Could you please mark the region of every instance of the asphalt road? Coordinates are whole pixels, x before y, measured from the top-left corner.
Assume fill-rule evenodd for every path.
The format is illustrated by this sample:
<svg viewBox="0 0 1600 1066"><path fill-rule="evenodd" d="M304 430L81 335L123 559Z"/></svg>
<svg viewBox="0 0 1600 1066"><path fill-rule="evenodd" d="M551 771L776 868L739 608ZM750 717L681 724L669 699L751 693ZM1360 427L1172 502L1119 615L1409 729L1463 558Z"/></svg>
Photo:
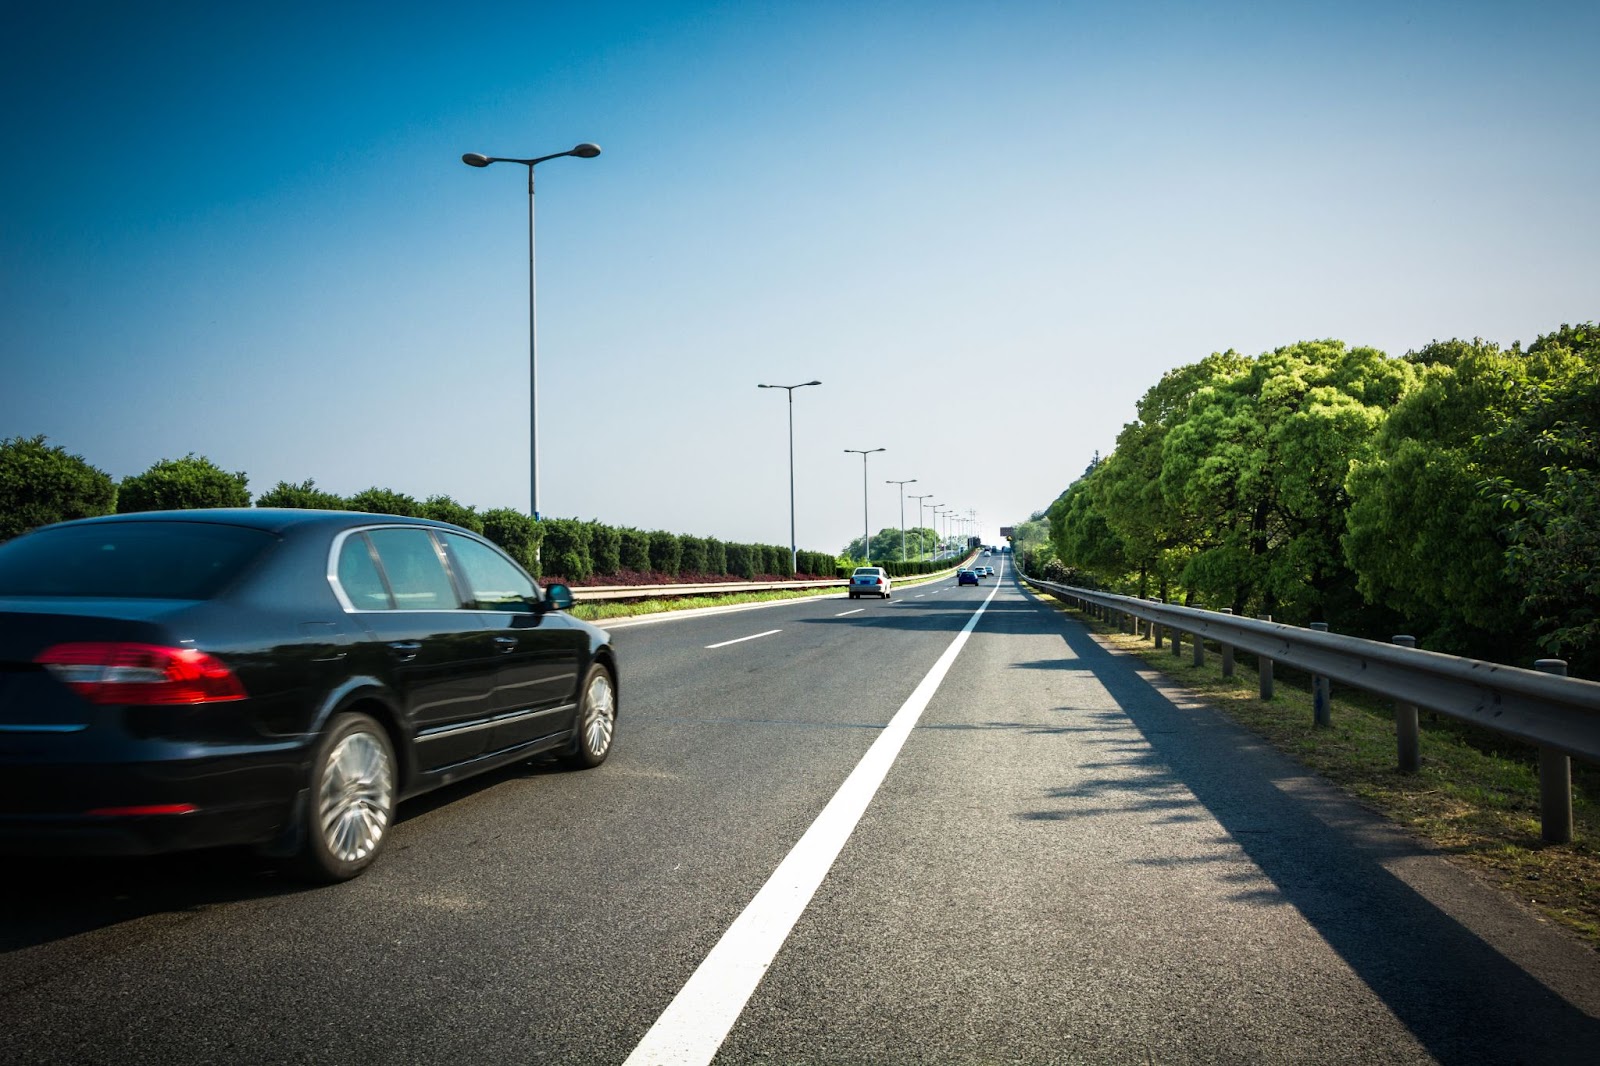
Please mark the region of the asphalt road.
<svg viewBox="0 0 1600 1066"><path fill-rule="evenodd" d="M879 601L830 598L613 628L623 667L618 746L604 767L581 773L534 766L470 781L406 805L383 860L354 883L306 890L246 854L210 853L136 862L14 862L0 879L0 1063L561 1063L1594 1062L1600 1059L1600 957L1395 830L1100 644L1064 615L1014 586L1008 574L972 589L944 580Z"/></svg>

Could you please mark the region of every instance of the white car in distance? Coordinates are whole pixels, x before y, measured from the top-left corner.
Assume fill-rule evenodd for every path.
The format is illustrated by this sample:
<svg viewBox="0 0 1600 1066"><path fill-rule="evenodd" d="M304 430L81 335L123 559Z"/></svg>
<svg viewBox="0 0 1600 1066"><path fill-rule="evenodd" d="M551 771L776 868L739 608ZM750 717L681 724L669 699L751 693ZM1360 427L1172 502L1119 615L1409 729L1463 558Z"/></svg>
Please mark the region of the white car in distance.
<svg viewBox="0 0 1600 1066"><path fill-rule="evenodd" d="M852 574L849 585L849 598L855 599L863 595L876 595L883 599L891 598L891 579L883 567L864 566L855 568Z"/></svg>

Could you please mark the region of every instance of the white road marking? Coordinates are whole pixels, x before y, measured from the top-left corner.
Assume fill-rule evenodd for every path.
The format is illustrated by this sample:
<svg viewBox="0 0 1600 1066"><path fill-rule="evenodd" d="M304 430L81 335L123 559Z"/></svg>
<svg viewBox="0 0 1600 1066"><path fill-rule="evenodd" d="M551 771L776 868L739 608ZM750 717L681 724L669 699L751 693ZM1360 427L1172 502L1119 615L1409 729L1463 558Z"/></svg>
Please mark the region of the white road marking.
<svg viewBox="0 0 1600 1066"><path fill-rule="evenodd" d="M860 613L866 609L862 608L858 608L856 609L850 610L836 614L835 617L842 617L858 613Z"/></svg>
<svg viewBox="0 0 1600 1066"><path fill-rule="evenodd" d="M782 632L781 628L768 631L705 646L707 650L721 648L734 644L756 639Z"/></svg>
<svg viewBox="0 0 1600 1066"><path fill-rule="evenodd" d="M623 1066L708 1066L877 792L908 737L995 594L996 585L891 720L809 828L739 916L629 1056Z"/></svg>

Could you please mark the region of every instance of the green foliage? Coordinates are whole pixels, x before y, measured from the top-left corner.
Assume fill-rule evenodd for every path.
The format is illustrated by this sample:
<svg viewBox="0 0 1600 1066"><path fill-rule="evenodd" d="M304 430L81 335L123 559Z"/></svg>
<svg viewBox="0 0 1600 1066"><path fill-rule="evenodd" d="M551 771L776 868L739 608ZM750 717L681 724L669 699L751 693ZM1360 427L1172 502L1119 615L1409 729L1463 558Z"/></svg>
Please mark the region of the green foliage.
<svg viewBox="0 0 1600 1066"><path fill-rule="evenodd" d="M714 538L708 538L705 543L706 547L706 573L717 575L725 575L730 573L728 562L727 547L725 543Z"/></svg>
<svg viewBox="0 0 1600 1066"><path fill-rule="evenodd" d="M487 510L483 515L483 535L504 550L535 578L542 576L537 556L542 534L542 523L537 524L527 515L509 508Z"/></svg>
<svg viewBox="0 0 1600 1066"><path fill-rule="evenodd" d="M542 535L541 557L544 574L563 578L566 582L575 584L587 581L594 574L594 564L589 548L589 534L586 524L576 519L542 519L539 523Z"/></svg>
<svg viewBox="0 0 1600 1066"><path fill-rule="evenodd" d="M656 573L671 577L677 576L681 567L681 546L677 535L663 531L652 531L649 536L650 569Z"/></svg>
<svg viewBox="0 0 1600 1066"><path fill-rule="evenodd" d="M760 545L763 559L762 573L766 575L787 576L791 575L791 553L788 548L772 545Z"/></svg>
<svg viewBox="0 0 1600 1066"><path fill-rule="evenodd" d="M704 539L690 535L679 536L680 558L680 574L704 574L708 572L706 543Z"/></svg>
<svg viewBox="0 0 1600 1066"><path fill-rule="evenodd" d="M47 446L43 434L32 438L19 437L0 440L0 541L7 540L35 527L61 521L114 513L117 491L109 475L57 446Z"/></svg>
<svg viewBox="0 0 1600 1066"><path fill-rule="evenodd" d="M621 569L637 572L646 572L651 569L649 549L650 542L648 533L637 529L628 528L620 531L620 543L619 556Z"/></svg>
<svg viewBox="0 0 1600 1066"><path fill-rule="evenodd" d="M729 543L725 545L726 566L725 573L749 580L757 577L758 565L748 544Z"/></svg>
<svg viewBox="0 0 1600 1066"><path fill-rule="evenodd" d="M483 533L483 521L474 508L459 503L447 495L435 495L427 499L420 507L421 517L452 524L479 533Z"/></svg>
<svg viewBox="0 0 1600 1066"><path fill-rule="evenodd" d="M622 568L622 537L623 531L596 521L586 523L589 539L589 551L595 574L610 575L617 574Z"/></svg>
<svg viewBox="0 0 1600 1066"><path fill-rule="evenodd" d="M347 502L350 510L364 513L385 514L412 517L421 517L422 504L408 495L391 490L374 486L350 497Z"/></svg>
<svg viewBox="0 0 1600 1066"><path fill-rule="evenodd" d="M280 480L273 488L256 498L255 507L337 510L347 509L346 501L340 496L316 488L314 480L309 479L297 485Z"/></svg>
<svg viewBox="0 0 1600 1066"><path fill-rule="evenodd" d="M119 513L222 507L249 507L248 477L242 472L229 473L216 466L208 459L191 453L179 460L160 460L142 474L123 479L117 492L117 509Z"/></svg>

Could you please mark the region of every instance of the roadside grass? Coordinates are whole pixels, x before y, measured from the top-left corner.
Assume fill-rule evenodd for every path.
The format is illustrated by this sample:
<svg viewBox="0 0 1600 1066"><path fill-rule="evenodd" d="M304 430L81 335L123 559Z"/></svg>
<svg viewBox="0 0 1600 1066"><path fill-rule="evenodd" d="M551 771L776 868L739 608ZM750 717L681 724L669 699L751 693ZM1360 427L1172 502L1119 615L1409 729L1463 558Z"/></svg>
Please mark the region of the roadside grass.
<svg viewBox="0 0 1600 1066"><path fill-rule="evenodd" d="M583 601L580 597L569 613L580 619L593 622L699 608L770 602L842 594L845 583L841 580L837 586L827 588L738 593L715 595L618 601ZM947 573L893 579L893 588L910 587L948 578Z"/></svg>
<svg viewBox="0 0 1600 1066"><path fill-rule="evenodd" d="M1310 676L1277 663L1274 699L1260 700L1254 657L1240 653L1234 678L1222 677L1219 647L1207 644L1205 664L1195 668L1187 639L1181 656L1074 609L1069 614L1103 639L1177 682L1284 752L1447 854L1479 870L1540 912L1600 949L1600 768L1576 761L1572 764L1574 839L1570 845L1548 844L1541 839L1537 749L1448 717L1421 712L1421 770L1415 774L1399 773L1392 701L1356 690L1334 686L1330 728L1314 728ZM1046 596L1038 597L1062 611L1069 610Z"/></svg>

